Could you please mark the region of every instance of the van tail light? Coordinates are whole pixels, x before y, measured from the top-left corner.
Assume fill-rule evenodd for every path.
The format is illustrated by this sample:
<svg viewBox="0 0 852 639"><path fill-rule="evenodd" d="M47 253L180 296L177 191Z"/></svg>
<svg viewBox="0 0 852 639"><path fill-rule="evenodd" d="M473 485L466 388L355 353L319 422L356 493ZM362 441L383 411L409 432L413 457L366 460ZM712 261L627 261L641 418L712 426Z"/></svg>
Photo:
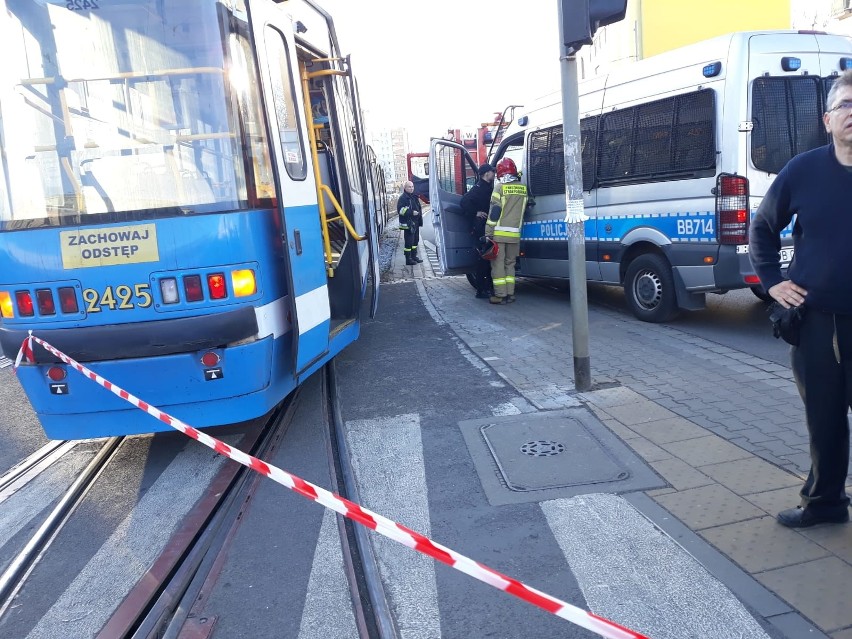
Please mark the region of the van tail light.
<svg viewBox="0 0 852 639"><path fill-rule="evenodd" d="M745 177L729 174L720 174L717 179L716 194L717 231L719 243L725 245L739 245L748 243L749 211L749 196L748 181Z"/></svg>
<svg viewBox="0 0 852 639"><path fill-rule="evenodd" d="M16 302L20 316L23 317L30 317L34 316L34 306L32 297L29 291L17 291L15 294Z"/></svg>
<svg viewBox="0 0 852 639"><path fill-rule="evenodd" d="M58 291L61 313L71 314L79 312L78 304L74 287L60 287Z"/></svg>

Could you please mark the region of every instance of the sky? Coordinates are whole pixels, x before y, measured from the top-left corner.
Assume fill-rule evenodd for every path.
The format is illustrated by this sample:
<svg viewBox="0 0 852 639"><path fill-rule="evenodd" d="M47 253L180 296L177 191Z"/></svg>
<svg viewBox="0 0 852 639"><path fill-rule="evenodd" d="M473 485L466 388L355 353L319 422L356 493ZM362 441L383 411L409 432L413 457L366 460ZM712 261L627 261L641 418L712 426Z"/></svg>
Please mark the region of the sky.
<svg viewBox="0 0 852 639"><path fill-rule="evenodd" d="M358 81L368 130L403 127L409 131L410 152L428 151L429 137L441 137L449 129L478 126L511 104L530 104L533 99L560 89L558 17L558 0L533 0L526 2L497 0L318 0L318 4L332 15L343 52L351 55L352 69Z"/></svg>

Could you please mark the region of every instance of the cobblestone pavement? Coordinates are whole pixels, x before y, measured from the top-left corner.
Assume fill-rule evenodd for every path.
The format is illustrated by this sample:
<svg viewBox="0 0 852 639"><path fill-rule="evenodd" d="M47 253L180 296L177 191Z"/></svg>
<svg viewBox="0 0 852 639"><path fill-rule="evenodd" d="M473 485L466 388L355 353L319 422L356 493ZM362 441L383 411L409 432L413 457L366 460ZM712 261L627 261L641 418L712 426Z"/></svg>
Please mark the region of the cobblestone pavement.
<svg viewBox="0 0 852 639"><path fill-rule="evenodd" d="M781 598L762 612L791 638L825 636L837 639L852 639L852 610L849 606L848 584L852 582L852 526L824 526L797 532L776 524L774 513L797 503L797 492L810 464L803 409L789 368L668 326L643 323L610 310L594 307L589 312L593 392L578 395L574 390L569 293L536 282L518 281L516 304L495 306L474 298L472 289L464 277L439 278L436 256L429 250L422 265L404 267L400 247L382 277L385 283L416 280L421 297L435 321L447 324L467 347L539 410L559 409L583 403L667 481L671 487L647 492L645 496L677 518L677 525L667 532L676 536L677 526L686 527L767 589L767 596ZM825 635L803 624L793 610L813 622ZM754 587L737 592L754 604ZM701 558L700 544L687 549ZM776 605L780 601L790 605L788 612ZM393 246L394 234L388 234L386 244Z"/></svg>

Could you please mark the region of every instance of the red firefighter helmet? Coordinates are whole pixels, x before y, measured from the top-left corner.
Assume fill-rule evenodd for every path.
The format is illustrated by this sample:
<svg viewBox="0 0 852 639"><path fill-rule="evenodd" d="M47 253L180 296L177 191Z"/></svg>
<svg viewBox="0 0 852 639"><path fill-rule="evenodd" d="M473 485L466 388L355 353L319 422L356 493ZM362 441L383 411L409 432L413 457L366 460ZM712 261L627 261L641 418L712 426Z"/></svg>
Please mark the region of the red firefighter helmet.
<svg viewBox="0 0 852 639"><path fill-rule="evenodd" d="M511 175L517 177L518 173L515 162L510 158L503 158L497 163L496 172L497 178L501 178L507 175Z"/></svg>
<svg viewBox="0 0 852 639"><path fill-rule="evenodd" d="M491 237L482 237L479 248L477 249L481 257L486 260L495 260L499 253L499 246Z"/></svg>

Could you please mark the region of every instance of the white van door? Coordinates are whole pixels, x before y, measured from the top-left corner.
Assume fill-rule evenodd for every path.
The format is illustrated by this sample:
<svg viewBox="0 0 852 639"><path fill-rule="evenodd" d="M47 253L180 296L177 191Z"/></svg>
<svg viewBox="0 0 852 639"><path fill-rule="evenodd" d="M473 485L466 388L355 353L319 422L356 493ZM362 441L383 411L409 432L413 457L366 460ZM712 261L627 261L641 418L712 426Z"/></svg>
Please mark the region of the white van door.
<svg viewBox="0 0 852 639"><path fill-rule="evenodd" d="M477 167L468 153L461 145L444 140L433 140L430 146L429 161L429 196L436 243L436 248L442 273L446 276L463 274L473 271L480 258L475 248L475 239L472 233L472 221L462 213L460 204L462 197L477 181Z"/></svg>

